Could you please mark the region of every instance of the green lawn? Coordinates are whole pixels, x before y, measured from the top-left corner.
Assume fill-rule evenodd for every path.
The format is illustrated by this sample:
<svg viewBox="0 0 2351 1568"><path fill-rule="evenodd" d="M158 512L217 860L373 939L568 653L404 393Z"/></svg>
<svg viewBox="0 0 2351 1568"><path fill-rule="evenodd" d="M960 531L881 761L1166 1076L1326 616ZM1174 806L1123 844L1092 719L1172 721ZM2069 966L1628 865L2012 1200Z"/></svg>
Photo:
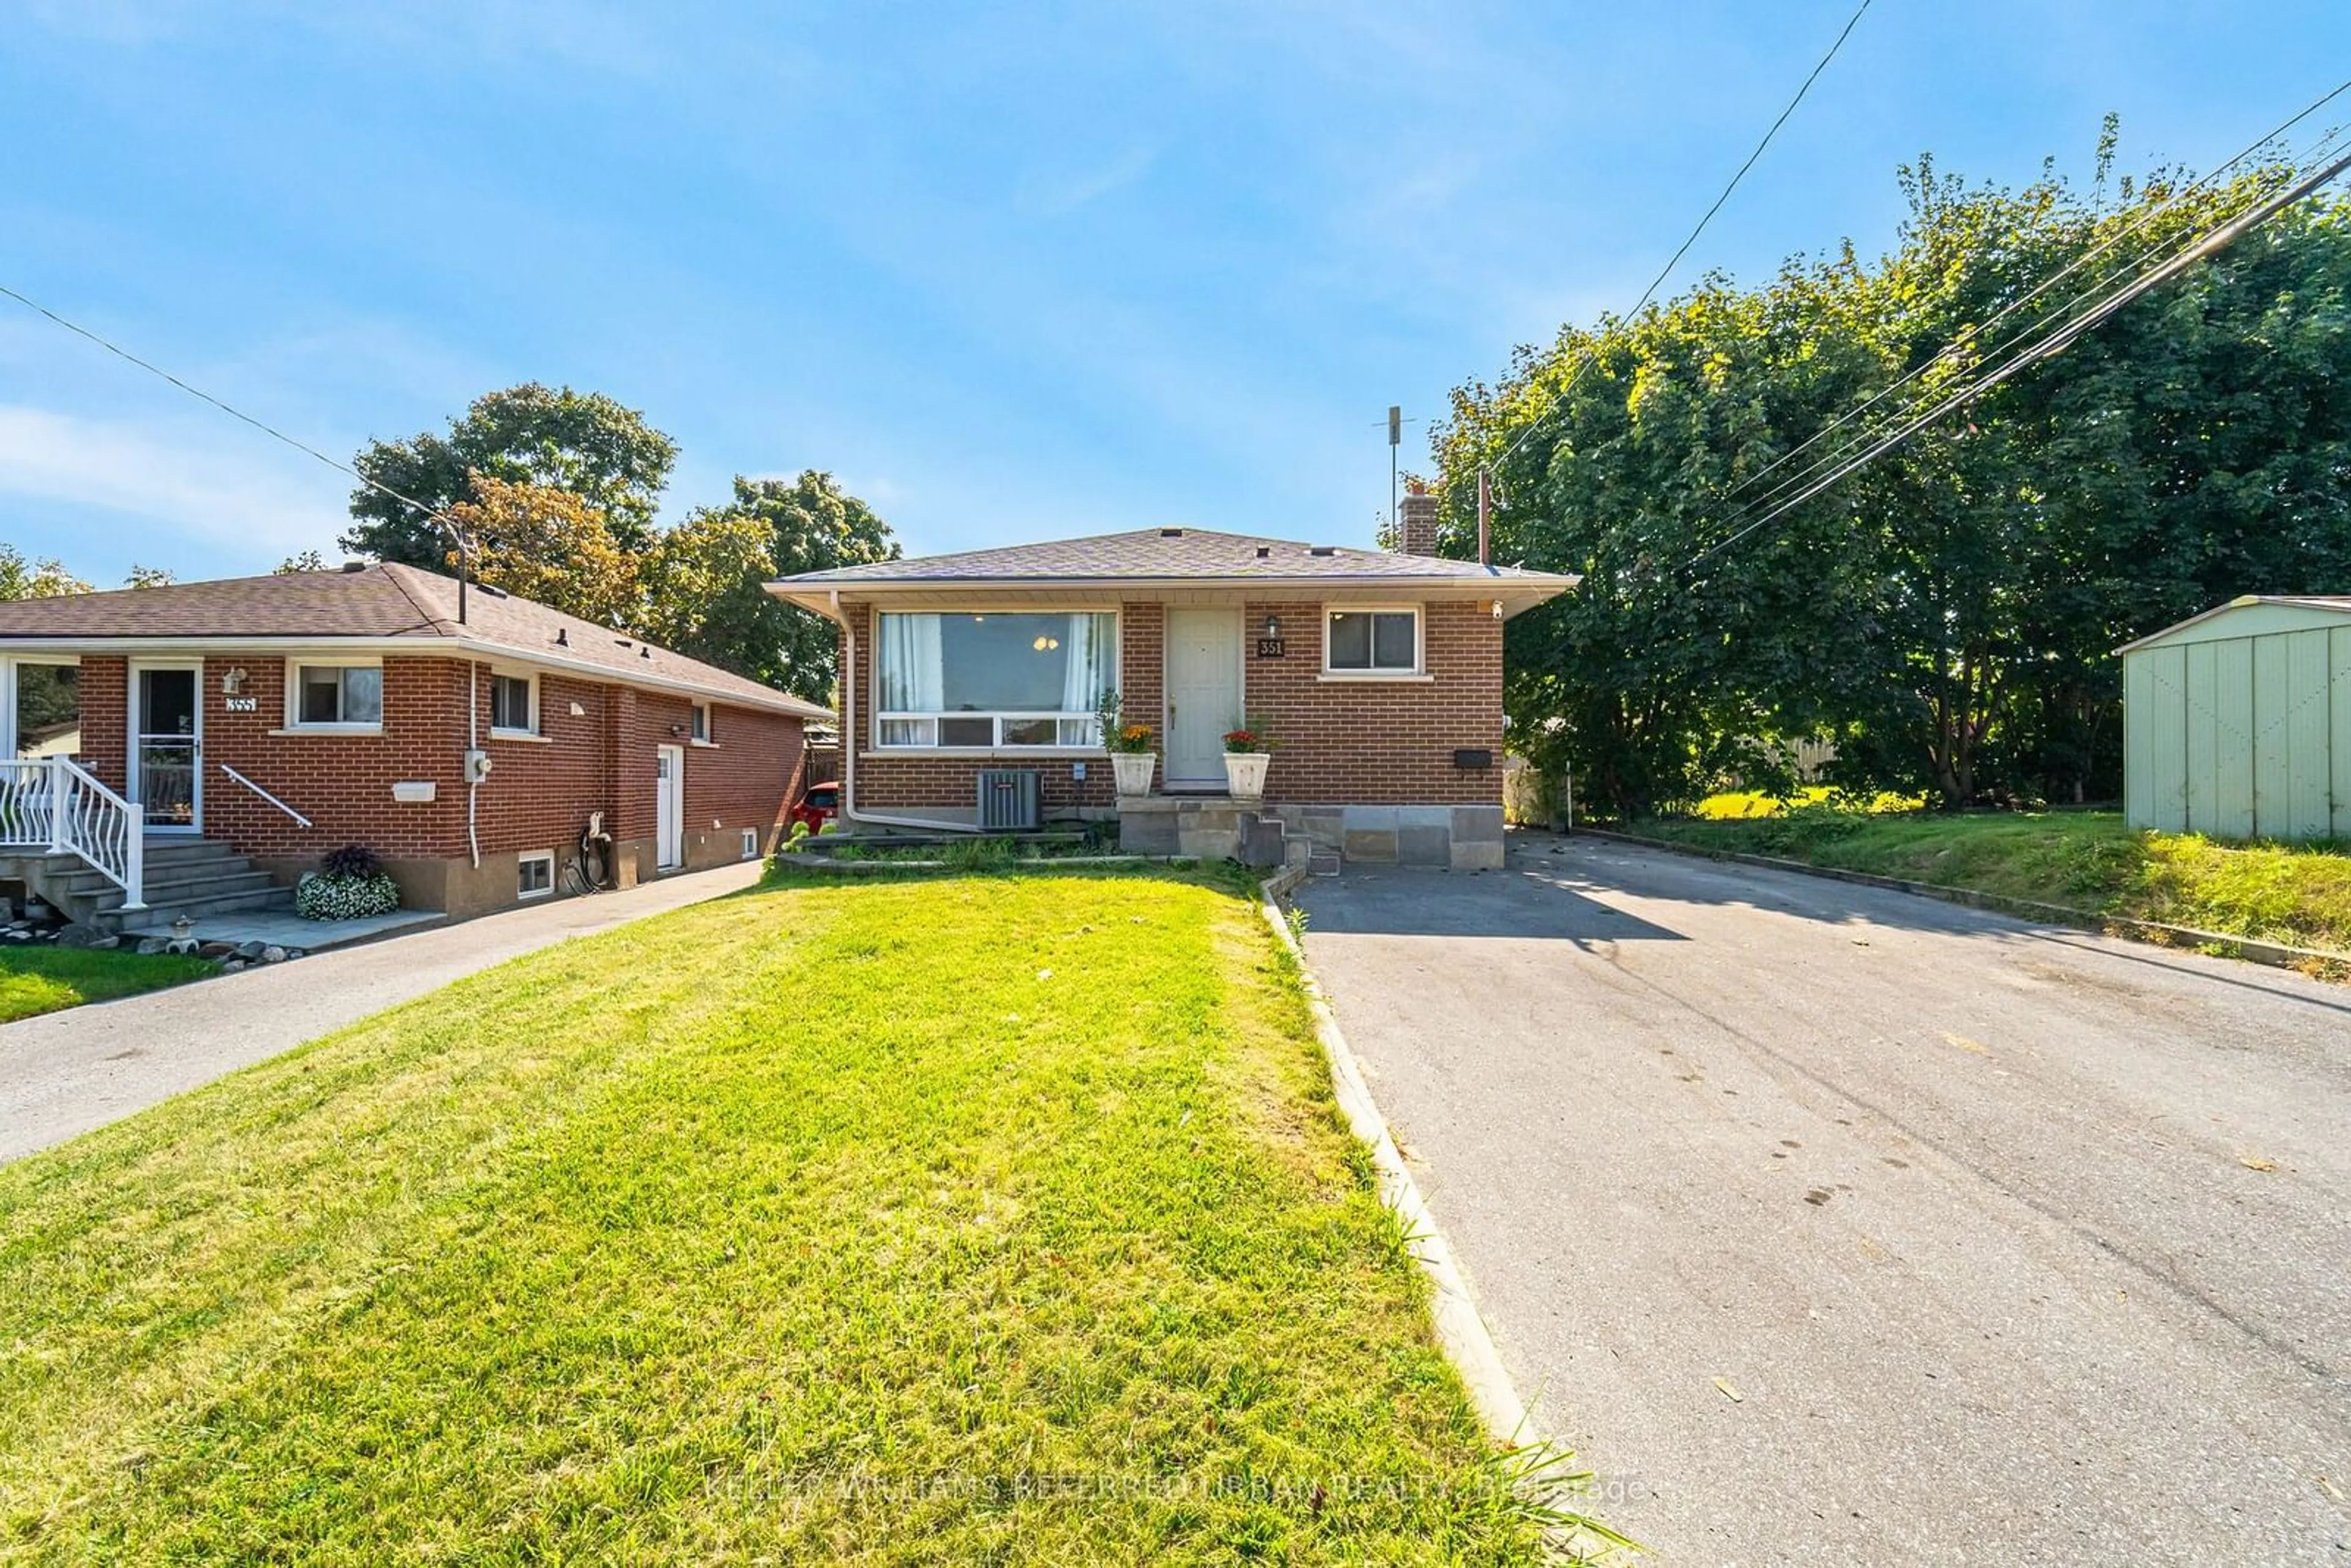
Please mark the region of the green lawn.
<svg viewBox="0 0 2351 1568"><path fill-rule="evenodd" d="M2182 925L2217 933L2351 952L2351 858L2328 847L2226 844L2196 834L2172 835L2131 830L2116 812L1872 814L1813 807L1744 821L1654 821L1637 824L1632 831L1692 846L1753 852L2063 905L2085 912Z"/></svg>
<svg viewBox="0 0 2351 1568"><path fill-rule="evenodd" d="M141 955L118 949L75 949L50 946L15 945L0 948L0 1023L177 984L215 972L209 962L187 957Z"/></svg>
<svg viewBox="0 0 2351 1568"><path fill-rule="evenodd" d="M543 950L0 1173L0 1552L33 1562L1471 1562L1538 1561L1536 1530L1431 1337L1423 1282L1335 1110L1294 976L1244 896L1169 876L1038 874L774 885Z"/></svg>

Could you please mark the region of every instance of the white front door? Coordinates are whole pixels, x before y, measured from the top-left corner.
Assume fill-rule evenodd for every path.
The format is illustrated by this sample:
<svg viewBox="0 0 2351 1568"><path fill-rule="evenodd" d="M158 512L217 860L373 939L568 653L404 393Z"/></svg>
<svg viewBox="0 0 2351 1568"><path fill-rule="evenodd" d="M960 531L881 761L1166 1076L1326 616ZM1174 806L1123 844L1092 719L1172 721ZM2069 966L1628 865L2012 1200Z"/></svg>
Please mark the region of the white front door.
<svg viewBox="0 0 2351 1568"><path fill-rule="evenodd" d="M682 865L684 857L684 747L665 744L657 747L657 868L673 870Z"/></svg>
<svg viewBox="0 0 2351 1568"><path fill-rule="evenodd" d="M1165 656L1166 702L1165 780L1171 789L1224 788L1223 736L1243 723L1241 611L1172 609L1167 613Z"/></svg>
<svg viewBox="0 0 2351 1568"><path fill-rule="evenodd" d="M141 806L147 832L201 832L203 777L202 723L202 664L194 661L134 661L130 664L128 732L130 737L129 798Z"/></svg>

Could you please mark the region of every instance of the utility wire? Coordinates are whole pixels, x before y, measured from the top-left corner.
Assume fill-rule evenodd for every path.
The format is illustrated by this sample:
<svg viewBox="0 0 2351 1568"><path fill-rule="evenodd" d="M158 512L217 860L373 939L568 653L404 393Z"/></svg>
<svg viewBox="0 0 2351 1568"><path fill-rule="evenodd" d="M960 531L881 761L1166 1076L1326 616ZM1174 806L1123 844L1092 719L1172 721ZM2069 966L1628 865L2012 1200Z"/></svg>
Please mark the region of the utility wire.
<svg viewBox="0 0 2351 1568"><path fill-rule="evenodd" d="M1970 326L1959 338L1896 381L1732 486L1724 498L1736 497L1845 426L1867 415L1871 410L1947 360L1964 350L2002 320L2022 309L2058 283L2138 232L2202 186L2265 149L2304 120L2351 89L2351 78L2346 80L2220 164L2168 195L2158 205L2141 210L2131 220L2019 298L2011 301L1982 322ZM2343 131L2339 125L2330 130L2308 153L2289 165L2300 169L2315 161ZM2037 329L2038 325L2009 339L1985 357L1992 359ZM1784 479L1761 499L1765 505L1791 485ZM2101 287L2119 273L2110 272L2095 287ZM1849 440L1831 459L1853 447ZM1817 471L1818 462L1796 476ZM2144 262L2152 247L2137 258Z"/></svg>
<svg viewBox="0 0 2351 1568"><path fill-rule="evenodd" d="M280 443L355 479L371 489L413 509L424 517L442 526L460 550L460 622L465 619L462 608L465 574L464 559L470 553L468 542L456 524L444 511L408 496L213 395L8 286L0 283L0 296L12 299L72 333Z"/></svg>
<svg viewBox="0 0 2351 1568"><path fill-rule="evenodd" d="M2146 248L2126 264L2116 267L2041 319L2021 329L1979 357L1977 364L1956 378L1962 385L1968 376L1980 374L2037 334L2056 329L2079 306L2098 301L2117 280L2128 277L2172 241L2161 241ZM1731 521L1771 505L1875 438L1889 425L1949 392L1949 387L1925 389L1877 426L1855 431L1828 453L1822 455L1760 496L1733 509ZM1824 429L1814 441L1859 417L1886 396L1957 356L1982 329L1973 327L1880 394ZM2340 132L2339 127L2324 137L2306 158L2299 158L2286 167L2288 181L2317 164ZM1741 486L1734 486L1723 498L1736 497ZM2186 244L2193 246L2201 235L2191 235Z"/></svg>
<svg viewBox="0 0 2351 1568"><path fill-rule="evenodd" d="M1637 317L1714 219L1839 52L1874 1L1862 0L1827 49L1698 223L1642 293L1627 317ZM1500 457L1489 466L1498 468L1508 461L1551 413L1565 402L1593 360L1587 352L1552 405L1533 419Z"/></svg>
<svg viewBox="0 0 2351 1568"><path fill-rule="evenodd" d="M1955 408L1969 403L2032 365L2054 355L2143 295L2222 250L2244 234L2317 191L2351 167L2351 154L2344 154L2267 202L2205 235L2172 258L2108 296L2083 317L1949 394L1934 407L1910 420L1857 456L1694 558L1688 565L1696 567L1825 490Z"/></svg>

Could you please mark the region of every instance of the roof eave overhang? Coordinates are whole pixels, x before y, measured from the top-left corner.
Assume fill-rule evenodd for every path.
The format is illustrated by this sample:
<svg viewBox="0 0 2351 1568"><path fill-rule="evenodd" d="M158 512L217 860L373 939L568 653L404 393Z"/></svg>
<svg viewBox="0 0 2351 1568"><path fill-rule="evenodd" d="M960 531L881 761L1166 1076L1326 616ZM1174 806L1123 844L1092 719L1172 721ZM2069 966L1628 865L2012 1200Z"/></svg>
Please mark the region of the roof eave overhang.
<svg viewBox="0 0 2351 1568"><path fill-rule="evenodd" d="M1345 595L1395 598L1437 594L1450 598L1490 598L1504 603L1506 618L1575 588L1581 578L1560 574L1521 576L1476 571L1449 576L1264 576L1228 577L1197 575L1018 578L901 578L811 582L787 580L767 582L766 591L778 599L838 621L843 603L907 596L1044 594L1115 597L1127 594L1227 593L1238 597Z"/></svg>
<svg viewBox="0 0 2351 1568"><path fill-rule="evenodd" d="M258 636L122 636L42 637L0 633L0 653L43 653L166 657L178 653L252 652L292 657L306 653L330 655L367 653L423 657L473 657L489 663L525 665L611 684L702 698L739 707L756 708L808 719L832 719L832 710L778 692L768 695L749 694L653 672L632 672L474 638L424 635L357 637L302 635Z"/></svg>

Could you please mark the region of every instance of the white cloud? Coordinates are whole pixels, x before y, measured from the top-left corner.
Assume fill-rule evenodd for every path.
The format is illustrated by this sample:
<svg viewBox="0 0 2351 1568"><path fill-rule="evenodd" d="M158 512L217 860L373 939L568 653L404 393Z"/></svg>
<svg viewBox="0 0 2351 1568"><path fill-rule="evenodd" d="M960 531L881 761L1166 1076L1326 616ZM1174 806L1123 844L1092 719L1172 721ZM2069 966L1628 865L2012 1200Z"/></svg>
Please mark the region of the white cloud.
<svg viewBox="0 0 2351 1568"><path fill-rule="evenodd" d="M226 563L241 570L264 555L279 556L307 548L326 548L345 518L350 479L289 449L279 455L263 448L266 438L226 422L201 426L183 422L130 423L90 419L24 405L0 404L0 493L31 501L96 508L144 521L159 548L167 541L222 547ZM189 577L223 574L196 559L182 573Z"/></svg>

